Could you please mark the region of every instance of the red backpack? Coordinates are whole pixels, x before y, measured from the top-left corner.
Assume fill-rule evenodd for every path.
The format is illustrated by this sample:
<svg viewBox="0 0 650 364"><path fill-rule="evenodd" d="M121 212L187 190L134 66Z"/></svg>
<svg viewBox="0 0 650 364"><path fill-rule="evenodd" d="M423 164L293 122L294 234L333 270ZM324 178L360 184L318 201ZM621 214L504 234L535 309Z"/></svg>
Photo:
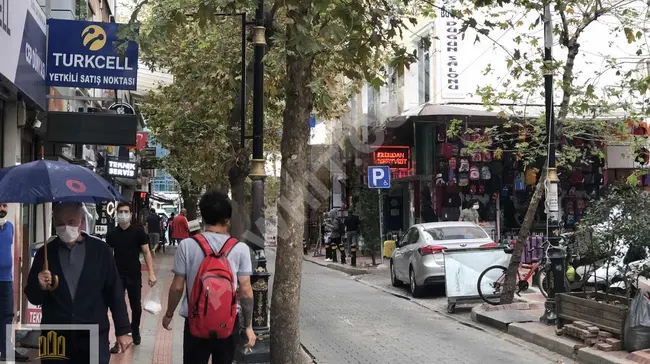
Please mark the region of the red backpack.
<svg viewBox="0 0 650 364"><path fill-rule="evenodd" d="M206 256L200 265L190 293L188 303L188 314L189 326L192 336L199 338L210 338L225 339L232 335L237 314L237 298L234 283L236 278L233 273L227 257L231 250L239 241L234 238L228 238L219 252L215 253L206 239L201 233L192 237L201 247Z"/></svg>

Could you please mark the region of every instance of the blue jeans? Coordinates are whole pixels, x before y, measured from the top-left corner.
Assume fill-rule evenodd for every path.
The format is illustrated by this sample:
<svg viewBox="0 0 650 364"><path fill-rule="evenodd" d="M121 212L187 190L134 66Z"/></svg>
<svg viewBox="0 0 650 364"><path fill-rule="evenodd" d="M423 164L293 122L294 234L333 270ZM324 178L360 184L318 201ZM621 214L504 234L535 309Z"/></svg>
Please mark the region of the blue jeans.
<svg viewBox="0 0 650 364"><path fill-rule="evenodd" d="M0 316L1 322L0 333L0 352L4 353L6 347L7 339L6 335L7 325L12 325L14 314L14 303L13 286L13 282L2 281L0 284Z"/></svg>

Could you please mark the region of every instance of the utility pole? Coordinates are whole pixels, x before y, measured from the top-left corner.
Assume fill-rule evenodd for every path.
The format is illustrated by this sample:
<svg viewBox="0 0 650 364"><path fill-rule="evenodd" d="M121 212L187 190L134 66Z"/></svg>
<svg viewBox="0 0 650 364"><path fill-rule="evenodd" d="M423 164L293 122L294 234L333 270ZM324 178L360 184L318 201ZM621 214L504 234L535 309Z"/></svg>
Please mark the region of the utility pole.
<svg viewBox="0 0 650 364"><path fill-rule="evenodd" d="M565 252L563 248L559 246L560 235L558 189L559 180L556 167L555 145L556 141L555 134L553 95L553 70L552 47L553 43L552 24L550 2L546 2L544 9L544 62L545 110L547 134L548 157L547 162L547 179L545 183L545 189L547 220L547 238L549 242L548 257L551 263L551 276L552 280L548 280L549 284L549 290L545 305L545 312L539 320L543 323L550 325L557 323L556 302L555 298L556 294L565 292L565 271L564 264Z"/></svg>

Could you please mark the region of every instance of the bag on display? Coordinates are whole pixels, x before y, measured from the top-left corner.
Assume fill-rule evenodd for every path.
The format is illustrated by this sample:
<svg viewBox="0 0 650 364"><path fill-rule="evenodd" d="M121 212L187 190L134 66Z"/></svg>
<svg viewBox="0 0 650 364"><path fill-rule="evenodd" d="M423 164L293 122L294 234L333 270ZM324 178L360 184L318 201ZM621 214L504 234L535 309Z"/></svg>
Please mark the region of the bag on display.
<svg viewBox="0 0 650 364"><path fill-rule="evenodd" d="M461 158L460 162L459 171L460 172L468 172L470 168L469 160L466 158Z"/></svg>
<svg viewBox="0 0 650 364"><path fill-rule="evenodd" d="M464 172L459 174L458 183L459 186L464 187L469 185L469 178L467 173Z"/></svg>
<svg viewBox="0 0 650 364"><path fill-rule="evenodd" d="M480 172L477 166L472 166L470 169L469 175L469 179L473 181L479 180L480 178Z"/></svg>
<svg viewBox="0 0 650 364"><path fill-rule="evenodd" d="M490 180L491 178L491 172L489 167L487 166L483 166L481 169L481 179L484 180Z"/></svg>
<svg viewBox="0 0 650 364"><path fill-rule="evenodd" d="M523 176L519 175L515 180L514 184L515 186L515 190L517 191L521 191L525 190L525 185L524 181Z"/></svg>

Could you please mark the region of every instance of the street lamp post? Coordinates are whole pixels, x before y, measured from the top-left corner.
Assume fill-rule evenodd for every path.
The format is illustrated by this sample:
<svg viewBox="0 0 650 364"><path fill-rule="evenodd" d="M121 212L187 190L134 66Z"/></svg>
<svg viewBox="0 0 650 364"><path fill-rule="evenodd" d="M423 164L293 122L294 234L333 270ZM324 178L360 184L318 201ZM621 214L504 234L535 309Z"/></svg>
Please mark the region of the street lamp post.
<svg viewBox="0 0 650 364"><path fill-rule="evenodd" d="M254 50L253 87L253 130L252 153L252 163L249 175L252 181L252 192L251 231L257 242L264 242L265 232L264 200L265 162L263 150L264 114L264 65L263 60L266 48L265 35L265 17L264 0L258 0L258 7L256 11L253 39ZM260 339L268 338L269 329L268 286L270 275L267 270L264 245L255 244L254 251L255 255L254 260L258 262L251 280L254 292L254 303L253 326Z"/></svg>
<svg viewBox="0 0 650 364"><path fill-rule="evenodd" d="M558 189L559 180L556 167L555 144L556 140L555 133L553 96L553 70L552 47L553 41L550 2L546 2L544 9L544 45L545 49L544 56L545 109L547 133L548 155L546 190L546 200L548 240L550 245L548 251L551 267L550 273L552 278L549 282L548 296L546 301L544 314L540 318L541 322L549 325L556 324L557 318L555 294L565 293L565 269L564 264L565 252L563 248L559 246L560 235Z"/></svg>

